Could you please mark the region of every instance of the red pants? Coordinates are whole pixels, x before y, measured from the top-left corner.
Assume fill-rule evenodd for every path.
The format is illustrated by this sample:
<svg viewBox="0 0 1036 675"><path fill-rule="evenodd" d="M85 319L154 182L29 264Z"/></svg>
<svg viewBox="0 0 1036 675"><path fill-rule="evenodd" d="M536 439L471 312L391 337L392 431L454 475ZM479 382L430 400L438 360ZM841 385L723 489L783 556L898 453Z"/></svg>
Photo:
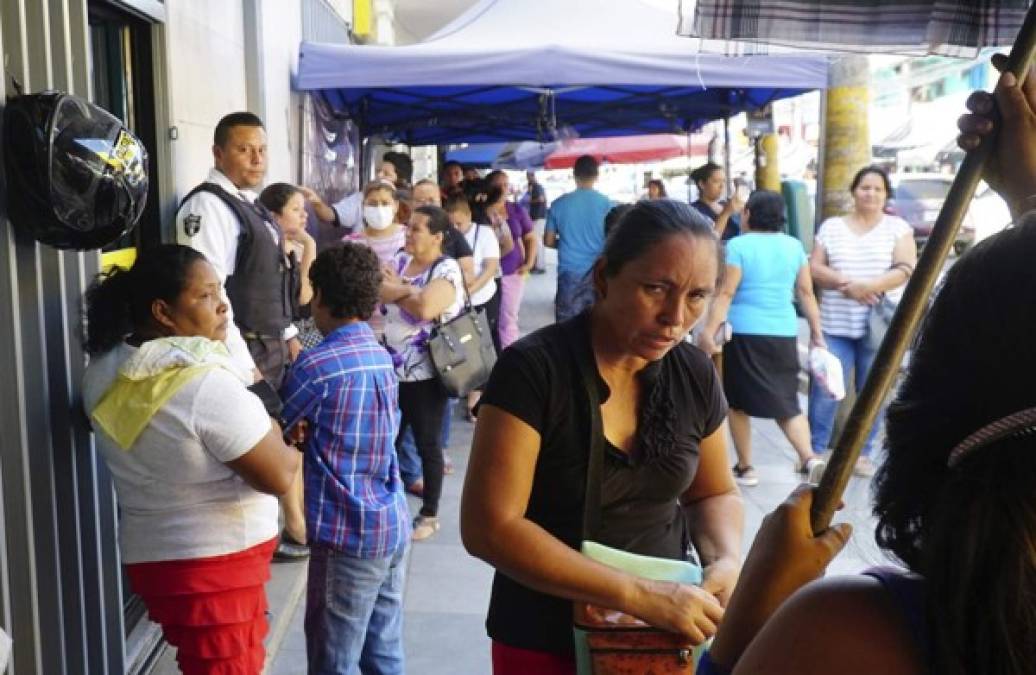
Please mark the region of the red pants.
<svg viewBox="0 0 1036 675"><path fill-rule="evenodd" d="M268 629L266 616L267 604L264 585L270 578L270 562L277 538L236 553L203 558L128 564L126 569L133 591L140 595L152 620L161 625L165 639L177 649L177 660L183 675L259 675L266 659L263 641Z"/></svg>
<svg viewBox="0 0 1036 675"><path fill-rule="evenodd" d="M538 675L575 675L576 669L574 657L558 655L553 653L522 649L505 645L496 641L492 641L492 661L493 675L529 675L534 673Z"/></svg>

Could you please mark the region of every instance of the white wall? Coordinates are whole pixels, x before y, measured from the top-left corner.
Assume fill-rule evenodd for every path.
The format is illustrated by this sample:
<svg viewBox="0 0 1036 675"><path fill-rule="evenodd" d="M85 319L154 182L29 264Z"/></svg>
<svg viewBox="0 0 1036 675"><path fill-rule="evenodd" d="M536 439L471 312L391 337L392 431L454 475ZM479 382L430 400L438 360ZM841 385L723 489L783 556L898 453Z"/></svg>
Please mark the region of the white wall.
<svg viewBox="0 0 1036 675"><path fill-rule="evenodd" d="M248 109L248 83L246 79L245 15L242 1L179 0L167 4L168 67L170 84L171 124L177 128L178 138L173 144L173 172L178 200L204 178L212 165L211 147L213 130L220 117L230 112ZM268 165L267 182L296 181L298 177L299 122L298 95L291 92L291 82L297 66L298 47L301 40L301 0L259 0L258 23L262 32L258 40L261 56L261 109L252 111L263 117L268 135Z"/></svg>
<svg viewBox="0 0 1036 675"><path fill-rule="evenodd" d="M220 118L229 112L245 109L247 104L242 4L238 2L198 0L180 0L167 4L167 48L170 107L170 123L178 130L178 138L173 143L173 174L178 199L185 195L192 187L204 179L212 164L211 146L214 127Z"/></svg>
<svg viewBox="0 0 1036 675"><path fill-rule="evenodd" d="M301 0L262 0L261 9L264 93L263 113L268 139L268 163L267 182L296 182L299 177L299 112L300 96L291 90L291 81L297 70L298 51L301 38Z"/></svg>

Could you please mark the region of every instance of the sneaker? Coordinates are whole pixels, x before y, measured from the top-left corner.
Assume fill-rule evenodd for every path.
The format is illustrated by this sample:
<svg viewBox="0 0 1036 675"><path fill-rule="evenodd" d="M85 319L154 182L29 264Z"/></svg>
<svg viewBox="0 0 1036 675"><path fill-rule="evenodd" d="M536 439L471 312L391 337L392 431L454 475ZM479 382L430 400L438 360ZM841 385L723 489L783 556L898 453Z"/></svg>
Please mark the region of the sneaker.
<svg viewBox="0 0 1036 675"><path fill-rule="evenodd" d="M285 561L297 561L305 559L310 556L310 550L308 546L293 539L286 531L282 531L280 535L278 543L273 555L274 559Z"/></svg>
<svg viewBox="0 0 1036 675"><path fill-rule="evenodd" d="M823 474L826 468L826 461L818 456L813 456L799 467L799 473L805 476L808 483L812 485L818 485Z"/></svg>
<svg viewBox="0 0 1036 675"><path fill-rule="evenodd" d="M876 473L876 467L871 459L866 456L862 456L858 459L854 469L854 474L861 477L870 478Z"/></svg>
<svg viewBox="0 0 1036 675"><path fill-rule="evenodd" d="M411 537L413 541L420 541L425 540L433 536L440 528L440 522L438 517L418 515L413 522L413 529Z"/></svg>
<svg viewBox="0 0 1036 675"><path fill-rule="evenodd" d="M450 475L454 474L455 468L453 463L449 456L444 456L444 460L443 471L444 475Z"/></svg>
<svg viewBox="0 0 1036 675"><path fill-rule="evenodd" d="M423 490L424 488L423 479L420 478L404 488L406 492L413 495L417 497L423 497Z"/></svg>
<svg viewBox="0 0 1036 675"><path fill-rule="evenodd" d="M751 465L742 467L738 463L731 468L736 482L745 486L756 486L760 482L756 471Z"/></svg>

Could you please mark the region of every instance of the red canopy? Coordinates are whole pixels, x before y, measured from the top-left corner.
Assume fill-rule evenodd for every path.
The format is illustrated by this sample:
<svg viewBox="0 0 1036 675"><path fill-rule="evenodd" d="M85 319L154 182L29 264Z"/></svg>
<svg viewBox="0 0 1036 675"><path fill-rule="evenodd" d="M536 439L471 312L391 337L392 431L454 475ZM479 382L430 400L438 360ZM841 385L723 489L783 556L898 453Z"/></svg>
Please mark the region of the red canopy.
<svg viewBox="0 0 1036 675"><path fill-rule="evenodd" d="M599 138L581 138L562 141L554 152L547 156L543 168L550 169L570 168L581 155L591 155L600 162L617 163L638 163L656 161L693 154L706 154L710 137L703 134L692 135L689 143L688 136L669 134L655 134L651 135L609 137Z"/></svg>

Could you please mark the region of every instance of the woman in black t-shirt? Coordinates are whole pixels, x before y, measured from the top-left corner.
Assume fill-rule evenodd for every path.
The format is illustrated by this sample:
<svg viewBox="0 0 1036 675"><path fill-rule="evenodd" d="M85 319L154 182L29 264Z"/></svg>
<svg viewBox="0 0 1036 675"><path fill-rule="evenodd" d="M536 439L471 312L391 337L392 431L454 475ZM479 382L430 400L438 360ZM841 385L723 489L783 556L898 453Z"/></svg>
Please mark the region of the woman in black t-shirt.
<svg viewBox="0 0 1036 675"><path fill-rule="evenodd" d="M714 633L739 572L744 507L729 472L723 424L727 406L709 358L682 340L704 311L721 269L718 242L710 224L683 203L661 200L637 203L613 230L592 272L597 298L592 309L576 318L540 330L513 345L501 355L483 395L462 502L462 534L467 550L497 568L487 623L497 675L520 672L573 673L572 599L618 610L700 642ZM692 545L706 571L703 587L648 581L602 565L580 554L590 425L588 398L577 362L592 355L596 364L606 451L601 490L601 543L640 554L688 560Z"/></svg>

